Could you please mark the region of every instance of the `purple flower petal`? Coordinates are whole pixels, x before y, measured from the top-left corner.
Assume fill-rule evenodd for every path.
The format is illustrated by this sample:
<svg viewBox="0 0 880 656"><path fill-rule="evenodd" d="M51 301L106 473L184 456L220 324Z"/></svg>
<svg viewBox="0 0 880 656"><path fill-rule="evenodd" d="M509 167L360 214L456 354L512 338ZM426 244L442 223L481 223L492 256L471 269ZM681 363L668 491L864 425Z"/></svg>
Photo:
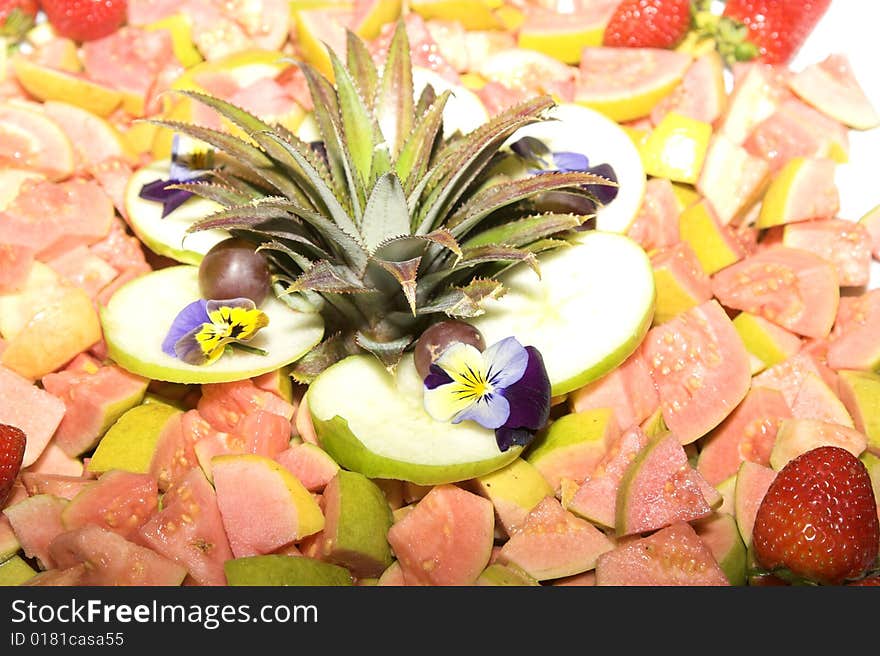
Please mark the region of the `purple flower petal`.
<svg viewBox="0 0 880 656"><path fill-rule="evenodd" d="M165 180L156 180L144 185L139 193L140 197L146 200L162 203L163 207L162 214L163 219L194 195L192 192L180 189L174 189L168 188L185 180L173 179ZM207 176L191 178L190 182L197 181L206 180Z"/></svg>
<svg viewBox="0 0 880 656"><path fill-rule="evenodd" d="M435 364L431 364L428 376L425 378L424 383L425 387L430 390L434 389L442 385L448 384L453 382L453 380L445 370Z"/></svg>
<svg viewBox="0 0 880 656"><path fill-rule="evenodd" d="M488 393L457 414L452 419L452 423L459 423L466 420L472 420L486 428L496 429L504 425L510 414L510 405L507 399L499 393Z"/></svg>
<svg viewBox="0 0 880 656"><path fill-rule="evenodd" d="M204 365L209 359L196 337L201 330L201 327L196 327L181 337L174 345L174 356L188 364L195 365Z"/></svg>
<svg viewBox="0 0 880 656"><path fill-rule="evenodd" d="M606 205L616 198L619 190L618 186L600 185L587 185L587 189L604 205ZM613 167L606 162L590 168L588 172L595 174L617 183L617 177Z"/></svg>
<svg viewBox="0 0 880 656"><path fill-rule="evenodd" d="M199 328L202 324L210 322L207 310L207 301L200 299L189 304L180 311L173 321L168 333L165 338L162 344L162 351L172 357L178 357L174 347L176 343L189 333Z"/></svg>
<svg viewBox="0 0 880 656"><path fill-rule="evenodd" d="M511 144L511 150L516 154L525 159L540 161L544 159L550 152L549 148L543 142L536 138L527 136L522 138Z"/></svg>
<svg viewBox="0 0 880 656"><path fill-rule="evenodd" d="M529 357L525 348L513 337L508 337L494 344L485 351L483 355L484 359L487 364L487 371L486 378L493 388L500 391L520 380L526 370Z"/></svg>
<svg viewBox="0 0 880 656"><path fill-rule="evenodd" d="M551 387L541 353L534 347L530 346L525 348L529 356L526 370L518 382L508 387L501 392L509 403L510 409L509 415L503 426L507 428L515 429L522 428L533 430L539 430L547 422L550 412Z"/></svg>
<svg viewBox="0 0 880 656"><path fill-rule="evenodd" d="M567 151L553 152L553 161L555 166L558 171L563 172L586 171L589 166L589 161L587 157L581 153Z"/></svg>
<svg viewBox="0 0 880 656"><path fill-rule="evenodd" d="M535 432L527 429L515 429L502 427L497 429L495 433L496 437L496 442L499 448L502 452L506 451L513 446L520 446L524 447L531 443L535 436Z"/></svg>

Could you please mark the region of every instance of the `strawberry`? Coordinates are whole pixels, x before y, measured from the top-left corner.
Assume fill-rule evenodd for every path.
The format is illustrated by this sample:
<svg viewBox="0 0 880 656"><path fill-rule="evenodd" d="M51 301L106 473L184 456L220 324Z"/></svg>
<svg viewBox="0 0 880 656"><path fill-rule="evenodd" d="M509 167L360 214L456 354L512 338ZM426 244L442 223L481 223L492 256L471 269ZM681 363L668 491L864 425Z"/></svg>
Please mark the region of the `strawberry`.
<svg viewBox="0 0 880 656"><path fill-rule="evenodd" d="M0 423L0 508L4 504L10 492L21 467L26 445L26 435L18 428Z"/></svg>
<svg viewBox="0 0 880 656"><path fill-rule="evenodd" d="M630 47L674 48L684 39L691 25L691 0L623 0L612 15L604 31L603 44L607 46Z"/></svg>
<svg viewBox="0 0 880 656"><path fill-rule="evenodd" d="M16 40L21 37L33 25L38 9L38 0L0 0L0 37L11 37Z"/></svg>
<svg viewBox="0 0 880 656"><path fill-rule="evenodd" d="M831 0L727 0L723 15L746 26L748 30L746 39L757 48L757 60L770 64L786 64L791 60L829 7Z"/></svg>
<svg viewBox="0 0 880 656"><path fill-rule="evenodd" d="M42 7L49 21L59 35L79 42L94 40L109 35L125 23L127 15L127 0L41 0Z"/></svg>
<svg viewBox="0 0 880 656"><path fill-rule="evenodd" d="M847 585L851 586L872 587L880 587L880 575L876 575L874 576L866 577L862 579L852 582Z"/></svg>
<svg viewBox="0 0 880 656"><path fill-rule="evenodd" d="M880 524L878 520L877 507L867 469L859 459L840 447L824 446L809 451L792 460L778 473L758 509L753 532L753 543L756 562L763 568L821 584L836 585L863 576L876 561L880 547Z"/></svg>

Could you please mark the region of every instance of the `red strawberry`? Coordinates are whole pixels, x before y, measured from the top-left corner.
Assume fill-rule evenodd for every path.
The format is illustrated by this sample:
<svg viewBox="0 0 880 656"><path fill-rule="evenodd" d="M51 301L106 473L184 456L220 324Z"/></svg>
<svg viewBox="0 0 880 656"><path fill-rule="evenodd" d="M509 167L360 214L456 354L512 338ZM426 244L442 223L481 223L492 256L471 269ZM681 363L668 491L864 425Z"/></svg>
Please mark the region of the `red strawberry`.
<svg viewBox="0 0 880 656"><path fill-rule="evenodd" d="M0 36L12 37L16 39L22 36L32 26L38 10L38 4L37 0L0 0Z"/></svg>
<svg viewBox="0 0 880 656"><path fill-rule="evenodd" d="M49 21L59 35L78 41L90 41L109 35L125 23L127 15L127 0L41 0L42 7Z"/></svg>
<svg viewBox="0 0 880 656"><path fill-rule="evenodd" d="M866 577L862 579L852 582L847 585L851 586L876 587L880 587L880 575L876 575L874 576Z"/></svg>
<svg viewBox="0 0 880 656"><path fill-rule="evenodd" d="M786 569L794 575L817 583L835 585L861 577L876 561L880 547L880 523L870 479L864 463L841 447L825 446L808 451L789 462L779 473L771 485L757 511L753 535L753 545L757 564L768 570Z"/></svg>
<svg viewBox="0 0 880 656"><path fill-rule="evenodd" d="M617 8L605 28L603 42L604 46L671 48L677 46L687 34L691 24L691 0L623 0Z"/></svg>
<svg viewBox="0 0 880 656"><path fill-rule="evenodd" d="M26 445L26 435L18 428L0 423L0 507L2 507L9 495L21 467Z"/></svg>
<svg viewBox="0 0 880 656"><path fill-rule="evenodd" d="M747 38L758 50L758 60L771 64L784 64L789 62L799 49L829 7L831 0L726 0L724 15L745 25L749 29Z"/></svg>

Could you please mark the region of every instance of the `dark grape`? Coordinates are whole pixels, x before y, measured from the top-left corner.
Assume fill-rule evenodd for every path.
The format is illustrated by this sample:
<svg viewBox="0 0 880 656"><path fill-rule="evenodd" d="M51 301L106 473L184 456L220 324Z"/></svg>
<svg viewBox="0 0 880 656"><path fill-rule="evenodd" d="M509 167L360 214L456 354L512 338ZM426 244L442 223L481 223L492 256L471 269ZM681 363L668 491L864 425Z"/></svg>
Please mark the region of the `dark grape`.
<svg viewBox="0 0 880 656"><path fill-rule="evenodd" d="M457 320L449 320L434 324L424 331L416 343L414 354L415 366L420 376L424 378L428 375L431 363L451 344L459 342L469 344L481 351L485 350L485 341L481 333L471 325Z"/></svg>
<svg viewBox="0 0 880 656"><path fill-rule="evenodd" d="M220 242L210 249L201 262L199 269L199 283L202 296L207 299L219 300L237 298L249 298L259 306L266 298L270 290L270 275L266 258L262 253L256 252L253 244L239 238L231 238Z"/></svg>

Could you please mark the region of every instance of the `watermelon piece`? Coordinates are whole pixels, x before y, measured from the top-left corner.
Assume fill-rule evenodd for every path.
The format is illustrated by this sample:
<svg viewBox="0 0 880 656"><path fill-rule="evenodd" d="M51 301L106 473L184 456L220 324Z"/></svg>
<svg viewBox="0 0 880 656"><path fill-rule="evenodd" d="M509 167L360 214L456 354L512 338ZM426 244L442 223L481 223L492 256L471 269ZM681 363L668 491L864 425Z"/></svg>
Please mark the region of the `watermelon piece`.
<svg viewBox="0 0 880 656"><path fill-rule="evenodd" d="M868 438L867 449L880 456L880 408L877 401L880 397L880 374L850 370L843 370L839 372L839 388L840 398L853 419L855 428Z"/></svg>
<svg viewBox="0 0 880 656"><path fill-rule="evenodd" d="M31 473L48 474L79 477L84 475L84 468L82 460L68 456L52 439L43 451L38 460L28 467L23 473Z"/></svg>
<svg viewBox="0 0 880 656"><path fill-rule="evenodd" d="M801 384L791 405L792 417L798 419L813 419L835 423L854 428L854 423L845 406L832 389L816 374L808 373Z"/></svg>
<svg viewBox="0 0 880 656"><path fill-rule="evenodd" d="M159 555L150 549L130 542L118 534L100 527L90 525L71 531L64 532L53 540L49 548L52 559L62 569L74 567L81 563L86 565L81 585L94 586L180 586L186 575L186 570L179 565Z"/></svg>
<svg viewBox="0 0 880 656"><path fill-rule="evenodd" d="M749 352L757 362L752 374L758 373L769 367L783 362L797 353L802 345L801 339L796 335L759 316L746 312L740 312L733 320L733 324Z"/></svg>
<svg viewBox="0 0 880 656"><path fill-rule="evenodd" d="M48 99L42 106L46 115L58 124L70 140L74 148L77 170L82 171L109 159L125 157L120 135L108 122L87 110L68 103Z"/></svg>
<svg viewBox="0 0 880 656"><path fill-rule="evenodd" d="M367 478L358 473L339 470L326 487L322 496L322 506L325 518L325 524L321 536L323 560L346 568L357 578L379 577L392 562L393 556L387 538L387 534L394 521L391 510L380 488Z"/></svg>
<svg viewBox="0 0 880 656"><path fill-rule="evenodd" d="M289 471L311 492L321 491L340 469L338 464L324 451L319 447L310 443L293 444L287 449L277 454L274 459Z"/></svg>
<svg viewBox="0 0 880 656"><path fill-rule="evenodd" d="M637 455L648 443L648 437L639 427L635 426L623 434L610 448L589 477L579 486L566 507L570 511L588 520L610 528L615 528L618 490L625 472Z"/></svg>
<svg viewBox="0 0 880 656"><path fill-rule="evenodd" d="M215 383L202 385L202 395L197 407L200 414L216 429L223 432L233 432L239 421L246 415L261 410L284 417L288 422L292 420L296 407L272 393L258 388L251 379L224 383Z"/></svg>
<svg viewBox="0 0 880 656"><path fill-rule="evenodd" d="M717 493L690 464L686 452L675 435L670 433L655 439L642 449L627 469L618 488L616 512L616 530L618 535L630 535L659 529L681 521L690 521L705 517L713 511L709 501L704 495L704 490L713 489L713 501L717 499Z"/></svg>
<svg viewBox="0 0 880 656"><path fill-rule="evenodd" d="M836 374L811 354L803 350L782 362L772 366L755 376L753 382L754 386L771 388L780 391L783 395L787 404L792 407L804 382L809 375L815 375L821 378L832 390L837 387Z"/></svg>
<svg viewBox="0 0 880 656"><path fill-rule="evenodd" d="M260 410L246 415L240 419L233 432L227 433L212 429L203 437L193 444L193 448L196 458L208 477L212 477L212 461L214 457L225 455L246 454L251 453L269 458L273 458L289 447L291 428L290 422L280 415Z"/></svg>
<svg viewBox="0 0 880 656"><path fill-rule="evenodd" d="M770 466L778 472L790 461L803 453L822 446L835 446L845 449L858 458L867 448L867 436L853 428L834 423L811 419L787 419L781 423L770 458Z"/></svg>
<svg viewBox="0 0 880 656"><path fill-rule="evenodd" d="M35 249L28 245L0 243L0 294L7 294L19 291L24 287L27 281L34 261Z"/></svg>
<svg viewBox="0 0 880 656"><path fill-rule="evenodd" d="M39 572L33 577L22 585L28 586L55 587L74 587L83 585L83 581L86 573L86 564L80 563L69 568L61 569L52 569Z"/></svg>
<svg viewBox="0 0 880 656"><path fill-rule="evenodd" d="M873 289L861 295L842 298L827 353L827 365L834 369L848 369L870 371L880 369L880 342L878 338L880 323L880 289Z"/></svg>
<svg viewBox="0 0 880 656"><path fill-rule="evenodd" d="M615 547L612 540L590 523L566 511L554 497L547 497L530 512L520 530L513 534L500 551L498 562L518 567L536 580L541 581L574 575L593 569L599 556Z"/></svg>
<svg viewBox="0 0 880 656"><path fill-rule="evenodd" d="M215 457L212 462L212 471L219 509L232 551L236 558L270 553L281 547L318 532L324 527L324 516L315 500L296 478L279 464L263 456L248 454L244 455L226 455Z"/></svg>
<svg viewBox="0 0 880 656"><path fill-rule="evenodd" d="M680 240L678 221L680 210L679 202L675 195L672 182L665 178L652 178L647 181L643 200L638 213L627 231L627 235L636 241L648 252L676 244Z"/></svg>
<svg viewBox="0 0 880 656"><path fill-rule="evenodd" d="M388 540L402 568L406 585L434 585L438 586L471 585L488 564L492 551L494 528L494 513L490 501L452 485L447 484L434 487L404 518L394 524L388 532Z"/></svg>
<svg viewBox="0 0 880 656"><path fill-rule="evenodd" d="M684 522L678 522L647 537L623 543L599 558L596 567L596 586L729 586L729 581L710 550L690 525Z"/></svg>
<svg viewBox="0 0 880 656"><path fill-rule="evenodd" d="M832 54L822 61L808 66L791 77L789 84L791 90L818 110L852 128L860 130L866 130L880 125L880 115L857 80L846 55Z"/></svg>
<svg viewBox="0 0 880 656"><path fill-rule="evenodd" d="M737 473L742 462L747 460L763 465L769 465L770 454L782 419L792 418L792 413L781 392L773 389L753 386L739 405L720 425L703 439L697 464L697 471L711 484L716 486Z"/></svg>
<svg viewBox="0 0 880 656"><path fill-rule="evenodd" d="M718 273L713 277L713 293L724 306L757 314L799 335L819 338L828 336L836 316L840 297L840 292L835 268L831 263L810 252L778 245L758 252Z"/></svg>
<svg viewBox="0 0 880 656"><path fill-rule="evenodd" d="M128 25L105 37L85 42L81 50L81 57L86 76L93 81L119 91L123 92L123 108L132 116L144 116L146 109L147 97L163 69L179 65L174 56L170 32L163 30L152 31Z"/></svg>
<svg viewBox="0 0 880 656"><path fill-rule="evenodd" d="M56 562L49 548L52 541L66 530L60 518L68 500L44 494L29 497L3 509L4 514L8 520L22 549L27 557L37 559L42 569L52 569Z"/></svg>
<svg viewBox="0 0 880 656"><path fill-rule="evenodd" d="M63 401L35 385L16 373L0 365L0 423L18 427L25 433L27 440L25 452L21 466L25 468L35 463L49 442L65 414L65 405Z"/></svg>
<svg viewBox="0 0 880 656"><path fill-rule="evenodd" d="M664 422L683 444L691 443L721 423L745 397L751 382L749 356L732 323L720 305L714 300L710 300L649 331L643 344L644 355L649 365L652 378L659 394Z"/></svg>
<svg viewBox="0 0 880 656"><path fill-rule="evenodd" d="M45 389L65 402L65 414L55 434L55 441L64 452L73 457L92 449L104 434L125 412L141 403L146 392L149 380L130 373L115 365L100 365L86 356L82 356L63 371L44 376L42 382Z"/></svg>
<svg viewBox="0 0 880 656"><path fill-rule="evenodd" d="M793 223L785 226L783 244L788 247L810 251L834 264L838 277L838 281L841 286L862 286L868 284L870 276L871 254L872 244L870 234L863 225L842 219L826 219Z"/></svg>
<svg viewBox="0 0 880 656"><path fill-rule="evenodd" d="M140 528L139 537L148 546L161 555L183 566L198 585L226 585L224 562L234 558L224 529L214 489L198 467L193 467L170 488L163 497L161 510Z"/></svg>
<svg viewBox="0 0 880 656"><path fill-rule="evenodd" d="M223 565L230 586L313 586L336 587L353 585L352 576L345 568L312 558L301 556L296 557L275 554L236 558L228 561Z"/></svg>
<svg viewBox="0 0 880 656"><path fill-rule="evenodd" d="M114 532L127 539L131 539L137 534L138 530L158 508L158 490L156 480L148 475L128 472L120 470L113 470L105 473L82 489L66 506L62 514L62 522L68 531L88 525L94 525Z"/></svg>
<svg viewBox="0 0 880 656"><path fill-rule="evenodd" d="M89 245L99 241L108 235L114 215L114 209L111 201L96 182L78 179L57 183L43 181L25 186L6 211L5 221L0 222L0 242L26 245L34 249L38 260L48 261L80 245Z"/></svg>
<svg viewBox="0 0 880 656"><path fill-rule="evenodd" d="M701 122L713 124L722 117L727 103L727 95L723 78L724 64L718 52L712 50L695 59L684 75L680 84L668 95L659 101L650 114L651 121L655 125L659 123L665 115L672 111Z"/></svg>
<svg viewBox="0 0 880 656"><path fill-rule="evenodd" d="M746 251L733 229L722 223L722 218L718 215L710 201L704 198L685 209L679 216L679 228L682 241L689 244L706 274L711 275L743 259L746 255Z"/></svg>
<svg viewBox="0 0 880 656"><path fill-rule="evenodd" d="M540 432L530 446L525 457L526 461L537 470L553 491L558 490L564 479L580 483L591 474L606 452L609 446L618 439L620 432L614 410L608 407L576 410L553 421L546 430ZM572 402L576 407L584 403L585 387L575 392ZM613 387L616 382L608 380L606 385Z"/></svg>
<svg viewBox="0 0 880 656"><path fill-rule="evenodd" d="M89 246L90 252L99 257L120 272L139 271L143 273L150 270L145 257L143 247L140 240L127 232L125 224L120 219L114 219L112 223L108 234L102 239Z"/></svg>
<svg viewBox="0 0 880 656"><path fill-rule="evenodd" d="M741 145L757 125L772 115L782 103L793 97L787 86L788 71L783 67L776 67L756 63L734 66L734 84L733 91L729 98L727 109L718 129L735 144Z"/></svg>
<svg viewBox="0 0 880 656"><path fill-rule="evenodd" d="M620 430L626 430L634 424L643 422L659 407L660 401L653 384L648 363L645 358L643 349L639 348L620 365L601 378L569 394L569 406L574 413L611 407Z"/></svg>
<svg viewBox="0 0 880 656"><path fill-rule="evenodd" d="M652 254L651 259L654 276L656 294L654 324L660 324L673 318L679 314L712 298L711 280L704 271L692 248L685 242L681 242L676 245L658 250Z"/></svg>
<svg viewBox="0 0 880 656"><path fill-rule="evenodd" d="M694 523L693 528L709 549L731 585L738 586L746 585L747 550L741 537L735 520L732 515L719 512Z"/></svg>
<svg viewBox="0 0 880 656"><path fill-rule="evenodd" d="M751 544L753 528L759 506L776 475L776 471L768 467L745 460L741 465L737 475L734 499L734 514L740 534L746 546Z"/></svg>
<svg viewBox="0 0 880 656"><path fill-rule="evenodd" d="M42 173L52 180L62 180L68 177L74 172L75 164L73 147L69 139L58 124L41 112L23 104L3 103L0 107L0 134L4 135L0 143L0 166L5 168L11 166L21 166Z"/></svg>
<svg viewBox="0 0 880 656"><path fill-rule="evenodd" d="M510 464L492 473L474 479L475 490L492 502L500 527L509 535L513 535L521 526L533 508L545 498L554 494L554 490L536 466L521 458L517 458Z"/></svg>
<svg viewBox="0 0 880 656"><path fill-rule="evenodd" d="M103 260L90 252L86 246L81 245L48 262L49 266L53 268L61 277L70 283L84 289L91 298L95 298L100 291L118 275L118 271Z"/></svg>
<svg viewBox="0 0 880 656"><path fill-rule="evenodd" d="M0 514L0 563L14 555L20 550L20 544L8 519L5 515Z"/></svg>
<svg viewBox="0 0 880 656"><path fill-rule="evenodd" d="M830 157L837 160L844 160L848 157L849 147L848 130L838 122L820 113L797 99L792 99L782 103L775 112L756 126L742 145L750 154L763 160L768 164L771 174L775 175L795 157L813 158Z"/></svg>
<svg viewBox="0 0 880 656"><path fill-rule="evenodd" d="M87 486L93 483L93 479L75 476L29 472L22 472L21 479L29 495L33 496L45 494L68 500L72 499Z"/></svg>

